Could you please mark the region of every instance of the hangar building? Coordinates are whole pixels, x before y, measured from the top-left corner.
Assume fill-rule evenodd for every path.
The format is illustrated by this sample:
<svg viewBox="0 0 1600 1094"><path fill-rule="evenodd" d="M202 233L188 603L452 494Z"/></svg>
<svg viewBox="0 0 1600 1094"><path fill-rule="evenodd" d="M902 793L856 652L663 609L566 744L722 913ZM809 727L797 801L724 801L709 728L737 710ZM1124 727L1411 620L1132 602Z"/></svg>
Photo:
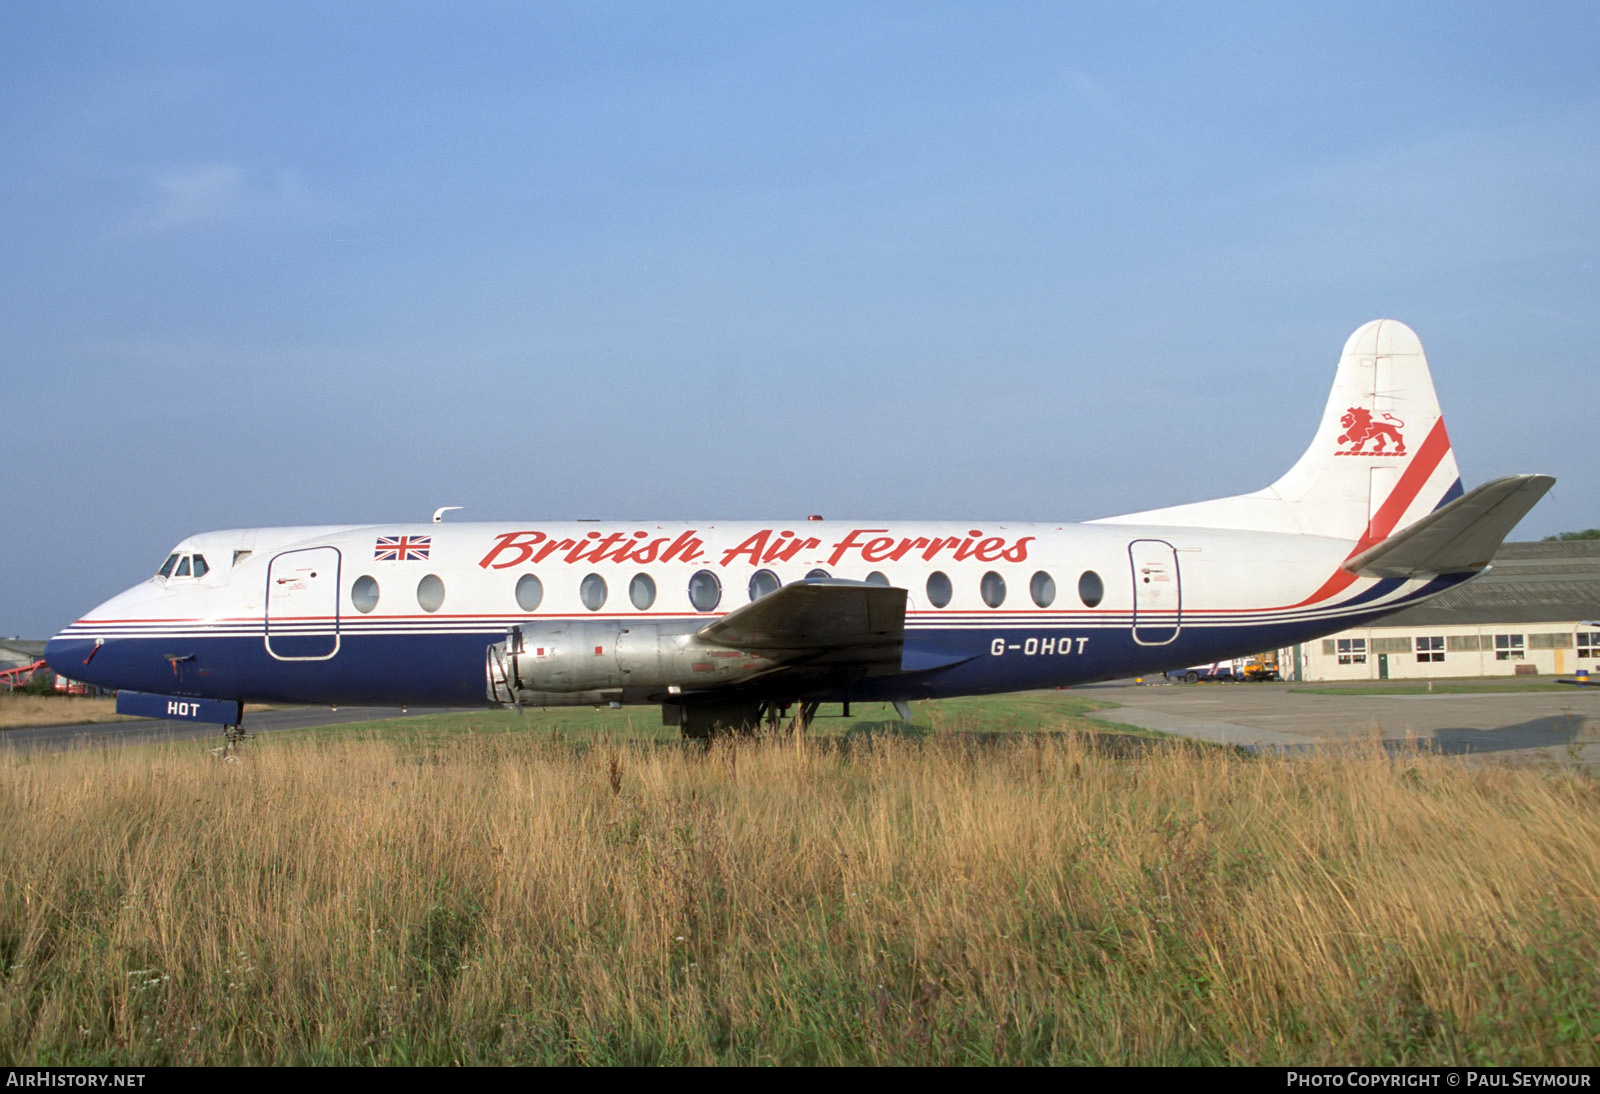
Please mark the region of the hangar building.
<svg viewBox="0 0 1600 1094"><path fill-rule="evenodd" d="M1366 626L1352 628L1334 636L1280 650L1280 665L1285 678L1309 681L1569 674L1585 669L1600 676L1600 540L1503 543L1487 573L1432 599Z"/></svg>

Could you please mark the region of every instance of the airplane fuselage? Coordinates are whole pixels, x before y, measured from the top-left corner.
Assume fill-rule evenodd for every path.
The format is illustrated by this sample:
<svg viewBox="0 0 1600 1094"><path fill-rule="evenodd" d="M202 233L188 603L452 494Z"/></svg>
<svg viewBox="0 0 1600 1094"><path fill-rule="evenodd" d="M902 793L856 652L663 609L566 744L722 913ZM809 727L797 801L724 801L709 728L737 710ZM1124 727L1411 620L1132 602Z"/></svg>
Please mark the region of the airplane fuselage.
<svg viewBox="0 0 1600 1094"><path fill-rule="evenodd" d="M484 650L515 627L534 635L543 627L570 624L690 632L784 584L839 579L907 589L903 649L898 672L801 686L805 696L833 700L910 699L1064 686L1227 658L1329 634L1455 582L1352 579L1318 600L1354 542L1323 537L1152 526L802 521L793 522L442 524L260 529L208 533L182 542L173 554L208 560L204 576L156 576L114 598L69 627L51 643L51 659L77 679L144 691L252 701L465 705L487 702ZM669 684L647 681L624 701L656 702ZM621 686L573 691L571 702L589 702Z"/></svg>

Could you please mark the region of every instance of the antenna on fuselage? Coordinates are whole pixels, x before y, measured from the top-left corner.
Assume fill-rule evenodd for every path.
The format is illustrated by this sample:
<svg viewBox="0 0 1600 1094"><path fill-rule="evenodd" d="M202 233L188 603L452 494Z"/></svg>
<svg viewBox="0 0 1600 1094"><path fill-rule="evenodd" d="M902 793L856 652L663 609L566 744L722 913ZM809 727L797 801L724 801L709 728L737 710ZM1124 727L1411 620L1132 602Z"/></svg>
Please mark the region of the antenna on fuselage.
<svg viewBox="0 0 1600 1094"><path fill-rule="evenodd" d="M432 523L442 523L444 514L449 511L462 509L462 506L444 506L435 510L432 517Z"/></svg>

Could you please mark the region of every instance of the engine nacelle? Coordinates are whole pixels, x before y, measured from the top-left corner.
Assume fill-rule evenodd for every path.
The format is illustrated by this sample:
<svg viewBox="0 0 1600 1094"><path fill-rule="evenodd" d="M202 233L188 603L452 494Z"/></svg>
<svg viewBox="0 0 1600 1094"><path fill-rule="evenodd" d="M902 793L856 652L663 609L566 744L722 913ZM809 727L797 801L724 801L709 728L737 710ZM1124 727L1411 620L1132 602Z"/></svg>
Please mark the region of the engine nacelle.
<svg viewBox="0 0 1600 1094"><path fill-rule="evenodd" d="M774 659L705 642L697 638L698 623L632 623L574 620L511 628L506 641L489 646L486 652L487 695L494 702L518 705L569 705L622 700L626 693L633 701L654 701L647 694L674 688L698 688L727 684L752 677L777 665Z"/></svg>

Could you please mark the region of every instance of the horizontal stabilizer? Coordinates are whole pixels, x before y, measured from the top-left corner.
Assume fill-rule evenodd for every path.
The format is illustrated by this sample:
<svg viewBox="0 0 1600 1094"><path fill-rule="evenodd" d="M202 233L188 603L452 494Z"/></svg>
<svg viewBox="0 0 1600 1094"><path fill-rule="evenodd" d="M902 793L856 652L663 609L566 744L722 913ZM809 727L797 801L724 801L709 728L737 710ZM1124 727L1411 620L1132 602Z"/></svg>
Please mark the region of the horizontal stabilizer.
<svg viewBox="0 0 1600 1094"><path fill-rule="evenodd" d="M1472 573L1486 568L1505 537L1555 483L1553 476L1530 474L1505 477L1486 483L1345 562L1344 570L1368 578L1416 578L1441 574Z"/></svg>
<svg viewBox="0 0 1600 1094"><path fill-rule="evenodd" d="M699 639L722 646L758 652L823 653L842 650L881 651L898 661L903 637L907 593L904 589L851 582L832 581L828 582L798 582L783 587L712 622L697 632Z"/></svg>

